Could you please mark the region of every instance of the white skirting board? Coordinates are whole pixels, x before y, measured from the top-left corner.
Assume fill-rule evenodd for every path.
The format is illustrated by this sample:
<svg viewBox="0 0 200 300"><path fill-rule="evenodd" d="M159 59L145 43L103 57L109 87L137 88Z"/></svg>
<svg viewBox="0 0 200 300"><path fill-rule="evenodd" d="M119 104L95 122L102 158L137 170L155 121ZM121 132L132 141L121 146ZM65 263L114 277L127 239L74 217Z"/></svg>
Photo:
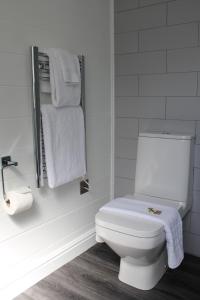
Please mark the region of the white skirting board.
<svg viewBox="0 0 200 300"><path fill-rule="evenodd" d="M3 289L0 290L0 299L5 300L11 300L15 297L47 276L62 266L90 248L96 243L95 238L95 230L94 228L81 235L69 243L57 250L45 257L40 260L40 264L34 267L10 284Z"/></svg>

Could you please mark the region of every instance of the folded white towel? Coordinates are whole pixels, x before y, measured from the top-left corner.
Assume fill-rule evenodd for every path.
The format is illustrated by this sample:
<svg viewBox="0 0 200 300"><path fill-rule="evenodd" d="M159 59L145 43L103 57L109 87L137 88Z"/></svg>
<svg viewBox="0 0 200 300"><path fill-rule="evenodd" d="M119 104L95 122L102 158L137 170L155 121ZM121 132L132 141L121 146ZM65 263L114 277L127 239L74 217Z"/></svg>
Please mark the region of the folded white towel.
<svg viewBox="0 0 200 300"><path fill-rule="evenodd" d="M40 80L40 90L42 93L51 94L51 89L50 82L46 81Z"/></svg>
<svg viewBox="0 0 200 300"><path fill-rule="evenodd" d="M80 74L80 65L79 60L77 56L62 49L54 49L54 52L57 58L60 63L61 68L63 76L64 82L67 84L79 84L81 75Z"/></svg>
<svg viewBox="0 0 200 300"><path fill-rule="evenodd" d="M58 49L51 48L45 51L48 54L49 58L50 80L52 104L57 107L68 106L77 106L80 104L81 90L81 83L79 78L79 82L71 82L71 85L68 81L66 84L65 80L66 78L69 80L76 80L76 76L71 73L68 71L72 69L71 64L69 69L66 67L69 60L67 61L65 65L63 65L64 61L64 57L60 55ZM71 74L71 79L69 79L69 74Z"/></svg>
<svg viewBox="0 0 200 300"><path fill-rule="evenodd" d="M49 187L53 188L69 182L75 179L85 175L86 171L85 158L85 138L84 121L83 112L80 106L78 107L72 107L56 108L51 105L45 104L47 105L42 105L41 112L42 110L42 119L44 138L44 145L46 162L48 182Z"/></svg>
<svg viewBox="0 0 200 300"><path fill-rule="evenodd" d="M184 257L183 247L182 220L178 211L176 208L148 202L133 200L125 198L116 198L105 205L99 210L104 211L116 212L120 214L130 215L134 217L135 216L154 221L163 224L166 235L166 239L168 256L168 264L171 269L175 268L179 266L182 261ZM155 214L150 214L148 208L152 207L163 212L159 215Z"/></svg>

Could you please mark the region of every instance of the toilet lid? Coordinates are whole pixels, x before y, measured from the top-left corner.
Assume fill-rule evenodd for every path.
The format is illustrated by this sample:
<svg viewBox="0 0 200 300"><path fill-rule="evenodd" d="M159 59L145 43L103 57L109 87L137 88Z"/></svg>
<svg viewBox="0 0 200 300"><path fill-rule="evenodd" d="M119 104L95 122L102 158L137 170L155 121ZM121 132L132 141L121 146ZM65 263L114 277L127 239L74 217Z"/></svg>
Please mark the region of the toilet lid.
<svg viewBox="0 0 200 300"><path fill-rule="evenodd" d="M115 212L111 212L99 211L97 214L95 219L96 225L107 228L108 229L120 232L129 235L142 238L150 237L154 237L161 234L162 233L164 229L163 225L157 222L153 222L148 220L145 220L141 217L142 218L138 217L125 216L121 214L119 214Z"/></svg>
<svg viewBox="0 0 200 300"><path fill-rule="evenodd" d="M97 214L95 219L96 225L107 228L108 229L120 232L129 235L142 238L148 238L157 236L161 234L163 234L164 228L164 226L160 223L145 219L141 216L142 217L138 216L124 215L119 213L115 211L99 211ZM133 201L135 200L131 197Z"/></svg>

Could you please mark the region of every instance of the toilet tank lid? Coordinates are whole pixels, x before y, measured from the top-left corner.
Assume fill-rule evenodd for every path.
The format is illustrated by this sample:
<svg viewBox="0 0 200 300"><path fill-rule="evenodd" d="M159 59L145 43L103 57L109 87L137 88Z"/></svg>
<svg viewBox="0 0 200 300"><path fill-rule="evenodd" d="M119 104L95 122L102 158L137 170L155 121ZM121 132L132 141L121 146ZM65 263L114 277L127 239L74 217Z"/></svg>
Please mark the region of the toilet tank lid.
<svg viewBox="0 0 200 300"><path fill-rule="evenodd" d="M173 134L166 132L161 133L149 132L140 132L139 135L139 137L146 137L153 138L168 139L185 140L190 140L194 138L194 137L190 135L178 134Z"/></svg>

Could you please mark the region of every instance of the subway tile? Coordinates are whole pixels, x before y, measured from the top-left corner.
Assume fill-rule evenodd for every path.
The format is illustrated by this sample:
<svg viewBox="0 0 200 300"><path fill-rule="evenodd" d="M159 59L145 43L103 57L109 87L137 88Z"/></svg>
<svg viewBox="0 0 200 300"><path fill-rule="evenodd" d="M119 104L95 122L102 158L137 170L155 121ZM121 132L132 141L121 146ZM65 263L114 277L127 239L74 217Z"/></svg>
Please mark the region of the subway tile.
<svg viewBox="0 0 200 300"><path fill-rule="evenodd" d="M183 25L170 26L159 28L147 30L140 32L140 50L145 51L151 50L168 49L178 48L185 47L189 47L196 46L198 43L198 24L181 24Z"/></svg>
<svg viewBox="0 0 200 300"><path fill-rule="evenodd" d="M183 231L185 232L189 232L190 231L191 217L191 213L187 213L187 214L183 219Z"/></svg>
<svg viewBox="0 0 200 300"><path fill-rule="evenodd" d="M127 32L129 33L125 33L117 34L115 36L115 53L118 54L129 53L133 52L137 52L138 48L138 32Z"/></svg>
<svg viewBox="0 0 200 300"><path fill-rule="evenodd" d="M197 93L199 97L200 95L200 72L198 72L198 90Z"/></svg>
<svg viewBox="0 0 200 300"><path fill-rule="evenodd" d="M171 0L139 0L139 5L142 6L146 6L154 4L163 3L165 2L169 2Z"/></svg>
<svg viewBox="0 0 200 300"><path fill-rule="evenodd" d="M196 191L200 191L200 169L196 168L194 168L194 190Z"/></svg>
<svg viewBox="0 0 200 300"><path fill-rule="evenodd" d="M200 236L198 235L193 234L189 233L185 233L187 234L184 234L184 248L185 252L196 256L200 257Z"/></svg>
<svg viewBox="0 0 200 300"><path fill-rule="evenodd" d="M200 121L197 121L196 124L196 142L195 140L196 144L200 144Z"/></svg>
<svg viewBox="0 0 200 300"><path fill-rule="evenodd" d="M139 30L152 27L161 26L166 24L166 6L165 4L161 4L155 6L142 8L131 11L124 12L117 15L116 26L116 32L118 33L132 31Z"/></svg>
<svg viewBox="0 0 200 300"><path fill-rule="evenodd" d="M134 192L134 181L126 178L122 178L116 177L115 180L115 197L125 196L125 195L129 194L133 194Z"/></svg>
<svg viewBox="0 0 200 300"><path fill-rule="evenodd" d="M129 139L133 138L137 138L138 134L138 121L137 119L129 118L117 118L116 123L116 130L117 138L129 138Z"/></svg>
<svg viewBox="0 0 200 300"><path fill-rule="evenodd" d="M137 139L120 139L122 138L118 139L116 146L116 157L119 158L136 159L137 151Z"/></svg>
<svg viewBox="0 0 200 300"><path fill-rule="evenodd" d="M121 177L126 178L133 179L135 176L136 160L133 160L121 158L117 158L115 164L115 176L117 177Z"/></svg>
<svg viewBox="0 0 200 300"><path fill-rule="evenodd" d="M194 163L194 167L199 168L200 168L200 145L195 145L195 156Z"/></svg>
<svg viewBox="0 0 200 300"><path fill-rule="evenodd" d="M172 50L168 51L167 58L167 68L168 72L185 72L196 71L200 71L200 48L198 47L196 48L188 48L184 49Z"/></svg>
<svg viewBox="0 0 200 300"><path fill-rule="evenodd" d="M192 211L198 213L196 212L200 213L200 191L196 191L196 189L193 193L193 200L192 207Z"/></svg>
<svg viewBox="0 0 200 300"><path fill-rule="evenodd" d="M138 96L138 77L136 76L117 76L115 82L115 92L116 96L125 96L123 97L130 96Z"/></svg>
<svg viewBox="0 0 200 300"><path fill-rule="evenodd" d="M30 71L29 67L30 63L28 63L27 58L26 56L21 54L7 53L0 53L0 69L3 70L0 74L0 85L7 85L12 86L10 85L19 86L26 86L31 84L31 80Z"/></svg>
<svg viewBox="0 0 200 300"><path fill-rule="evenodd" d="M165 98L163 97L133 97L131 98L118 98L117 101L116 105L117 115L119 117L126 117L145 118L161 118L161 119L165 117Z"/></svg>
<svg viewBox="0 0 200 300"><path fill-rule="evenodd" d="M185 23L195 21L199 21L200 19L200 1L198 0L189 0L191 1L185 0L178 0L168 4L168 24L172 24Z"/></svg>
<svg viewBox="0 0 200 300"><path fill-rule="evenodd" d="M31 93L30 89L26 87L0 86L0 119L3 118L12 118L26 116L31 115Z"/></svg>
<svg viewBox="0 0 200 300"><path fill-rule="evenodd" d="M169 73L171 74L147 75L141 75L140 78L140 95L143 96L194 96L196 95L197 83L197 74L195 73Z"/></svg>
<svg viewBox="0 0 200 300"><path fill-rule="evenodd" d="M161 51L156 51L158 52L153 52L139 53L122 55L118 55L116 61L116 70L117 74L122 75L142 74L143 73L162 73L166 71L166 56L165 52Z"/></svg>
<svg viewBox="0 0 200 300"><path fill-rule="evenodd" d="M141 119L139 122L139 131L142 132L168 132L174 134L182 134L195 135L195 122L193 121L185 121L169 120L149 119Z"/></svg>
<svg viewBox="0 0 200 300"><path fill-rule="evenodd" d="M169 97L168 99L167 97L166 114L166 118L169 119L189 120L196 120L200 119L200 113L199 115L200 107L200 97Z"/></svg>
<svg viewBox="0 0 200 300"><path fill-rule="evenodd" d="M115 11L122 11L136 8L138 5L138 0L116 0L114 1Z"/></svg>
<svg viewBox="0 0 200 300"><path fill-rule="evenodd" d="M198 213L193 213L195 212L191 213L191 218L190 231L191 233L200 235L200 214Z"/></svg>

